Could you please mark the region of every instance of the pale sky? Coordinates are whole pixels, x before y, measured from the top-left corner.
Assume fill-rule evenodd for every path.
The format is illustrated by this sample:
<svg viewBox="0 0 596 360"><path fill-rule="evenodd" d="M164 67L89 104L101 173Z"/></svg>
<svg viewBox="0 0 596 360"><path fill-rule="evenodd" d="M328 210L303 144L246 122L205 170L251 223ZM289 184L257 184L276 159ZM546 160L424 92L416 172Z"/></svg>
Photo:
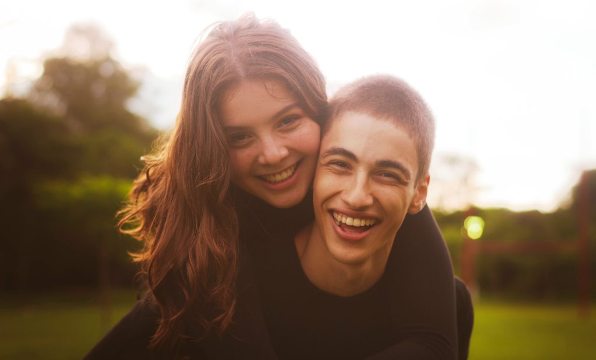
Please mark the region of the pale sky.
<svg viewBox="0 0 596 360"><path fill-rule="evenodd" d="M246 11L253 11L257 16L273 18L290 30L317 61L327 78L330 94L339 86L361 76L376 73L389 73L403 78L420 92L432 109L437 121L435 160L447 154L471 157L479 164L474 194L459 192L458 199L482 206L507 207L517 210L536 209L547 211L555 209L568 195L583 169L596 168L596 34L596 2L585 0L550 1L546 0L494 0L342 1L218 0L122 1L19 0L0 4L0 90L4 93L8 61L17 71L12 87L21 89L41 72L40 59L61 45L65 30L74 23L94 22L116 41L116 58L130 68L145 68L148 75L141 95L133 107L160 128L170 128L176 115L187 60L203 29L215 21L235 18ZM448 188L440 182L431 180L431 207L438 194ZM451 174L430 172L433 179L450 178Z"/></svg>

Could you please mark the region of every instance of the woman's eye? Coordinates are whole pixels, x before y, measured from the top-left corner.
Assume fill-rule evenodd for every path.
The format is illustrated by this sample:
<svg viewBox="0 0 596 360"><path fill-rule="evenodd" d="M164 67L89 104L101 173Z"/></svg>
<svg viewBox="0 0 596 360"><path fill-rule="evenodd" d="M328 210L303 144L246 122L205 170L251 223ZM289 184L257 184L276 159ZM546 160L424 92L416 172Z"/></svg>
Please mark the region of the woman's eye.
<svg viewBox="0 0 596 360"><path fill-rule="evenodd" d="M228 142L233 146L240 146L248 143L252 138L252 136L248 133L238 132L240 133L236 133L228 134Z"/></svg>
<svg viewBox="0 0 596 360"><path fill-rule="evenodd" d="M289 115L284 117L279 121L278 126L281 128L288 128L296 124L296 123L301 117L300 115L296 114L292 115Z"/></svg>

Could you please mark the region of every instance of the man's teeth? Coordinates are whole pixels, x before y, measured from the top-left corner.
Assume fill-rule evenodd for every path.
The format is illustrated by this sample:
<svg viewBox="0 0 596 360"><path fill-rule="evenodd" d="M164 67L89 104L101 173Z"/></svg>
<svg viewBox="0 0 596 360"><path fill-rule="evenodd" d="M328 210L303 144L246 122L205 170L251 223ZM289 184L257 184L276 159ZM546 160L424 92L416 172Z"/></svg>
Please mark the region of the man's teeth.
<svg viewBox="0 0 596 360"><path fill-rule="evenodd" d="M265 179L265 180L271 183L277 183L285 180L293 175L295 171L297 166L295 165L285 170L275 174L267 175L261 177Z"/></svg>
<svg viewBox="0 0 596 360"><path fill-rule="evenodd" d="M373 219L354 218L341 214L334 212L333 211L333 216L337 224L343 224L355 227L361 227L370 226L374 225L376 221Z"/></svg>

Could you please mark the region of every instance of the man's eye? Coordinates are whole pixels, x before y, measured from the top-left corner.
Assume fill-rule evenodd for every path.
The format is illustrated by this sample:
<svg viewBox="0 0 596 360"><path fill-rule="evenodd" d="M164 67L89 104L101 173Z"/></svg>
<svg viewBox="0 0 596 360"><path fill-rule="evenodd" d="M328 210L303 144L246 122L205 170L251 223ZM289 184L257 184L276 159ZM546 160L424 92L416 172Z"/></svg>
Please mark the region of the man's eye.
<svg viewBox="0 0 596 360"><path fill-rule="evenodd" d="M401 176L397 174L392 172L383 171L378 173L378 176L386 180L393 181L397 182L401 184L407 184L407 181Z"/></svg>
<svg viewBox="0 0 596 360"><path fill-rule="evenodd" d="M327 163L330 167L342 170L351 168L350 167L350 165L346 161L338 160L332 160Z"/></svg>

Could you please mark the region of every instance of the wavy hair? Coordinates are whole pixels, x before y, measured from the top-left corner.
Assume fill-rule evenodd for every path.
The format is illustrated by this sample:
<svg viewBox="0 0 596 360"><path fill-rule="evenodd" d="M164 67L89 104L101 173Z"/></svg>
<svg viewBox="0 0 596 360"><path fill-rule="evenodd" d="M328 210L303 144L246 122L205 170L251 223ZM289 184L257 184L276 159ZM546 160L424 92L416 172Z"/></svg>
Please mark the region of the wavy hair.
<svg viewBox="0 0 596 360"><path fill-rule="evenodd" d="M314 61L289 32L274 22L258 20L253 15L246 15L236 20L216 24L203 41L199 43L189 62L185 78L181 107L173 132L151 154L144 157L145 167L134 183L127 204L120 212L120 230L142 241L144 245L142 251L132 254L134 261L141 263L140 274L146 283L150 299L159 309L160 321L151 341L151 347L175 346L189 336L187 329L198 325L202 336L214 331L221 336L229 326L235 311L236 301L235 282L238 269L238 220L231 195L231 171L225 134L219 118L218 107L228 89L244 79L275 79L285 84L306 112L319 123L323 118L327 100L324 79Z"/></svg>

